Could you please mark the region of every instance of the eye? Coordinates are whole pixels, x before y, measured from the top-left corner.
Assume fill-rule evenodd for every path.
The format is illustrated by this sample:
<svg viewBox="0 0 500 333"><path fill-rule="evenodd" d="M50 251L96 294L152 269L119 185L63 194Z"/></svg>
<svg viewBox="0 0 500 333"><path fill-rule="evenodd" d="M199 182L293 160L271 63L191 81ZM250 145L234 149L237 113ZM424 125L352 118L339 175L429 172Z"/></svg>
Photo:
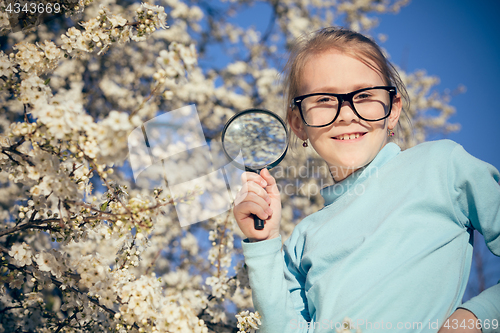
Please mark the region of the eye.
<svg viewBox="0 0 500 333"><path fill-rule="evenodd" d="M366 92L362 92L358 94L353 98L356 100L361 100L371 98L373 96L370 92L364 91Z"/></svg>
<svg viewBox="0 0 500 333"><path fill-rule="evenodd" d="M336 102L336 98L332 96L322 95L321 96L317 96L315 103L334 103Z"/></svg>

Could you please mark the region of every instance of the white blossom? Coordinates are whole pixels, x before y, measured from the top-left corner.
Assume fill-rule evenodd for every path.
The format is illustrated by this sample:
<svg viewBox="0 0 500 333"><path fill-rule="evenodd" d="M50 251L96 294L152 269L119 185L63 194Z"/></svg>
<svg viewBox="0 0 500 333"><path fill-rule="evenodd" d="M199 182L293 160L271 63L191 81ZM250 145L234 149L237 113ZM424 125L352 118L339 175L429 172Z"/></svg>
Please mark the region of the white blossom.
<svg viewBox="0 0 500 333"><path fill-rule="evenodd" d="M26 265L31 265L32 261L31 257L32 253L27 244L23 242L22 244L17 243L17 244L12 245L12 246L9 252L9 255L14 258L15 262L15 264L21 267L25 266Z"/></svg>
<svg viewBox="0 0 500 333"><path fill-rule="evenodd" d="M238 333L252 333L259 329L259 325L261 325L261 320L260 322L261 317L259 313L257 312L251 312L247 310L245 311L241 311L240 313L236 314L237 322L238 320L237 326L239 330Z"/></svg>

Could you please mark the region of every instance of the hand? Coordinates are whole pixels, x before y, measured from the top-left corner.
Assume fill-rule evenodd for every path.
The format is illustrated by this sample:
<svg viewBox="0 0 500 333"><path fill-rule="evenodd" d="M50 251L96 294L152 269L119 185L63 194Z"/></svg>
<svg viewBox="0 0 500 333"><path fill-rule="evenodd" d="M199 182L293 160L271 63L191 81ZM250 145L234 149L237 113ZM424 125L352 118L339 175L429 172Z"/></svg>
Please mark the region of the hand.
<svg viewBox="0 0 500 333"><path fill-rule="evenodd" d="M242 177L243 185L235 200L234 215L240 228L247 238L252 242L275 238L279 236L279 226L281 218L281 203L280 194L277 187L276 182L267 169L263 169L259 174L249 172L245 172ZM265 222L264 229L257 231L254 227L254 218L252 214L256 215Z"/></svg>
<svg viewBox="0 0 500 333"><path fill-rule="evenodd" d="M475 315L471 312L467 310L459 308L451 315L437 333L445 333L449 332L460 333L481 333L481 329L479 327L478 320Z"/></svg>

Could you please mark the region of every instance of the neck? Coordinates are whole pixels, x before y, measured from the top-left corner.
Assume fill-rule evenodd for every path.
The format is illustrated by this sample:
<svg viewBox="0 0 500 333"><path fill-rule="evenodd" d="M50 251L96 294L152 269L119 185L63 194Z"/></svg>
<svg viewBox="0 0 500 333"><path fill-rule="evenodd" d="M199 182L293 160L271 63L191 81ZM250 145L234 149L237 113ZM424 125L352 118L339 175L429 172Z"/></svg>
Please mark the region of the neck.
<svg viewBox="0 0 500 333"><path fill-rule="evenodd" d="M342 181L353 173L361 168L362 167L346 167L334 166L330 166L330 173L333 179L336 183Z"/></svg>

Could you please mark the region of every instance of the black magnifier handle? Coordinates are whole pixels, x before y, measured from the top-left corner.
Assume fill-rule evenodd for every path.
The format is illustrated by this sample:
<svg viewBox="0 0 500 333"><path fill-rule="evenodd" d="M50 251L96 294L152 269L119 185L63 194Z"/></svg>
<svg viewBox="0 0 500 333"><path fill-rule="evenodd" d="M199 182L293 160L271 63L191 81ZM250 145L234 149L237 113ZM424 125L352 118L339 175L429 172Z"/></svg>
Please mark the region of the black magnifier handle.
<svg viewBox="0 0 500 333"><path fill-rule="evenodd" d="M257 215L253 214L252 214L254 217L254 227L256 230L260 230L264 229L264 220L260 219ZM262 169L253 169L249 167L245 167L245 170L259 174Z"/></svg>
<svg viewBox="0 0 500 333"><path fill-rule="evenodd" d="M256 230L260 230L264 229L264 220L260 219L258 216L254 215L254 226Z"/></svg>

